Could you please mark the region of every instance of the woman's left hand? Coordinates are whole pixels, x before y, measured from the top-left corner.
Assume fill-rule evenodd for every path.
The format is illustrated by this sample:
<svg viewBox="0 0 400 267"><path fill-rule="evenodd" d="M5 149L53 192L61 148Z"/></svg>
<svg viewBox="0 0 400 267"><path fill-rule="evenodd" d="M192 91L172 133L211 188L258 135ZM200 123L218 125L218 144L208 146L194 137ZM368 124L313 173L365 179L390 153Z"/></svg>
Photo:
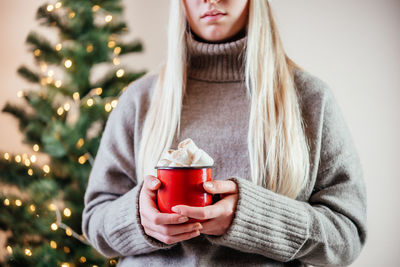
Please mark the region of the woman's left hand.
<svg viewBox="0 0 400 267"><path fill-rule="evenodd" d="M221 194L221 200L212 205L204 207L195 207L183 205L179 205L172 207L172 211L187 217L206 221L202 223L203 228L199 231L204 234L213 235L222 235L226 233L231 224L236 207L238 196L238 190L235 182L228 180L227 181L215 180L216 181L206 182L203 185L204 189L209 193L214 194Z"/></svg>

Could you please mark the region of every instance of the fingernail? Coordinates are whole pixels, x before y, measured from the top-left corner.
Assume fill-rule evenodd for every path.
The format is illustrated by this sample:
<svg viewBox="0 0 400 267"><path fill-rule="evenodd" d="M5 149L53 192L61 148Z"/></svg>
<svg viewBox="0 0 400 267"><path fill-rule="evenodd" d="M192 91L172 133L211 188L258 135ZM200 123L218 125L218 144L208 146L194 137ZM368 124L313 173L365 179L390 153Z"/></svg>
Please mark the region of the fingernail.
<svg viewBox="0 0 400 267"><path fill-rule="evenodd" d="M176 213L180 213L180 210L176 207L175 206L171 208L172 211Z"/></svg>
<svg viewBox="0 0 400 267"><path fill-rule="evenodd" d="M153 180L151 183L151 185L153 188L157 186L159 182L158 180Z"/></svg>
<svg viewBox="0 0 400 267"><path fill-rule="evenodd" d="M179 220L177 221L182 223L187 221L188 219L188 217L181 217L178 219Z"/></svg>
<svg viewBox="0 0 400 267"><path fill-rule="evenodd" d="M213 189L213 184L209 182L205 182L204 185L206 187L211 189L212 187Z"/></svg>
<svg viewBox="0 0 400 267"><path fill-rule="evenodd" d="M199 223L198 223L195 228L196 230L200 230L203 229L202 225Z"/></svg>
<svg viewBox="0 0 400 267"><path fill-rule="evenodd" d="M201 234L200 233L197 229L196 231L192 232L191 236L195 237Z"/></svg>

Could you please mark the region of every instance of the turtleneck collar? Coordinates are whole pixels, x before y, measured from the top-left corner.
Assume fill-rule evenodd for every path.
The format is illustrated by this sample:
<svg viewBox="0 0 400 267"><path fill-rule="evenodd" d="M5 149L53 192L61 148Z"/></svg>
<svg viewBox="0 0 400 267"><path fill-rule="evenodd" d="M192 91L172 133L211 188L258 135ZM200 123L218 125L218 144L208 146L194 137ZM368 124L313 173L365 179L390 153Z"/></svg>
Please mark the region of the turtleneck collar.
<svg viewBox="0 0 400 267"><path fill-rule="evenodd" d="M244 81L244 63L245 51L247 40L247 35L236 40L223 43L208 43L197 40L190 34L186 34L186 42L188 50L188 77L200 80L214 82L231 82Z"/></svg>

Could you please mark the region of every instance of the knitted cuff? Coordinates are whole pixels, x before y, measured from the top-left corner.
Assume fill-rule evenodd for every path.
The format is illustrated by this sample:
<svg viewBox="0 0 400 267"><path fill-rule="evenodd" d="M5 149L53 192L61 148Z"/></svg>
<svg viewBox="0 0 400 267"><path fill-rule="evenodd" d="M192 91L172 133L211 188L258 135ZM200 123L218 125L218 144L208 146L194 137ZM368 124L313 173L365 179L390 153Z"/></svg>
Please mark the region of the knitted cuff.
<svg viewBox="0 0 400 267"><path fill-rule="evenodd" d="M245 252L260 254L278 261L285 262L291 260L305 243L309 235L308 227L309 223L309 218L304 203L291 199L254 184L244 179L234 177L230 179L238 185L239 196L235 213L231 226L225 234L221 236L206 236L210 241L217 244L230 247Z"/></svg>
<svg viewBox="0 0 400 267"><path fill-rule="evenodd" d="M104 219L105 235L113 249L117 251L124 256L148 253L160 249L168 248L172 245L167 245L152 238L146 235L140 221L139 206L139 196L143 183L141 183L113 202L107 207L108 210L107 215Z"/></svg>

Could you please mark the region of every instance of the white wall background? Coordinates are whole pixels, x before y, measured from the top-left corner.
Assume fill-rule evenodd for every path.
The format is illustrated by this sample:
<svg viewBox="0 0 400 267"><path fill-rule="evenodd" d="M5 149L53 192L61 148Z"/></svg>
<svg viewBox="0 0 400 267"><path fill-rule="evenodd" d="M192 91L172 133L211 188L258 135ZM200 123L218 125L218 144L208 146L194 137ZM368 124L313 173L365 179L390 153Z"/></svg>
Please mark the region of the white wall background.
<svg viewBox="0 0 400 267"><path fill-rule="evenodd" d="M283 41L288 53L298 64L327 82L334 91L351 130L363 164L368 193L368 219L369 235L367 244L359 258L352 266L400 266L400 228L398 227L400 198L397 189L400 185L400 176L398 172L400 143L400 26L400 0L338 0L332 1L310 0L297 1L283 0L274 0L273 5ZM28 89L29 85L16 75L16 70L22 63L33 64L32 58L24 43L26 36L31 29L39 29L38 24L34 19L36 9L43 0L29 1L1 0L0 5L0 108L6 101L17 102L16 92L22 89ZM147 68L149 70L156 67L163 58L166 42L166 29L168 1L155 1L123 0L126 7L124 15L131 31L129 37L141 39L145 46L145 53L123 59L121 63L137 69ZM0 150L20 153L31 152L30 148L21 144L22 136L18 130L17 122L8 115L0 114Z"/></svg>

